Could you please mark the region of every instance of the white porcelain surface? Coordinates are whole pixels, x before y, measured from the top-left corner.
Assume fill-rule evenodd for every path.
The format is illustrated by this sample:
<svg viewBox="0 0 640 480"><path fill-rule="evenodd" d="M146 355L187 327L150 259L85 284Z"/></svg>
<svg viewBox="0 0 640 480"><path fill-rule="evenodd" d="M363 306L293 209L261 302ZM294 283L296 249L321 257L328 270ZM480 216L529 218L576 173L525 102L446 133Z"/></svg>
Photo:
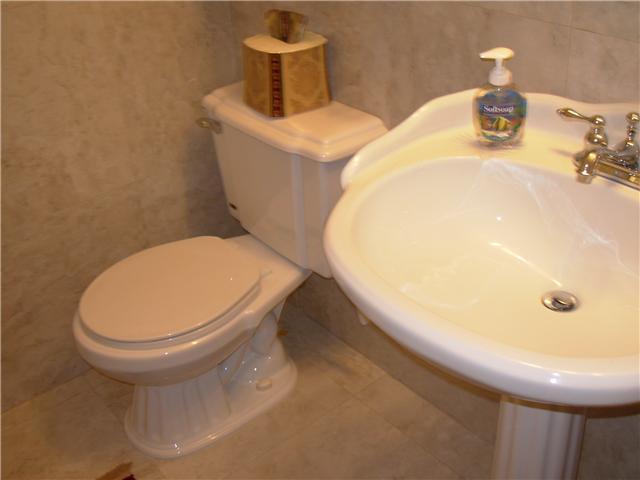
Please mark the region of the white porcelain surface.
<svg viewBox="0 0 640 480"><path fill-rule="evenodd" d="M237 347L250 338L264 317L282 303L286 296L304 281L309 273L276 254L248 235L225 240L243 251L255 261L261 273L259 288L248 304L240 304L217 321L185 334L169 339L150 342L118 342L98 337L85 328L77 316L74 322L73 330L77 346L82 356L95 368L116 379L138 385L165 385L178 383L202 374L229 356Z"/></svg>
<svg viewBox="0 0 640 480"><path fill-rule="evenodd" d="M606 405L630 403L640 400L638 327L639 297L638 270L640 206L638 192L599 178L589 185L576 182L570 155L580 150L586 125L562 120L553 110L566 105L589 114L602 113L611 124L610 139L620 137L625 115L635 105L590 105L548 95L529 94L529 115L523 145L507 151L478 147L472 132L470 111L472 90L431 101L392 132L362 149L343 172L343 184L348 188L331 215L325 234L325 246L334 277L358 307L388 334L421 356L472 381L515 396L543 402L576 405ZM581 303L575 312L553 313L541 304L540 295L551 290L566 290L576 295Z"/></svg>
<svg viewBox="0 0 640 480"><path fill-rule="evenodd" d="M503 398L501 402L500 415L492 469L492 479L556 479L575 478L578 470L581 449L586 418L584 412L570 412L558 410L550 410Z"/></svg>
<svg viewBox="0 0 640 480"><path fill-rule="evenodd" d="M246 230L280 254L302 267L326 277L331 275L322 246L322 233L326 219L341 194L339 181L340 173L349 158L362 146L386 132L382 122L376 117L334 101L328 106L285 118L270 118L256 112L244 104L242 97L242 83L237 83L217 90L204 98L203 103L209 115L222 123L222 131L213 135L219 165L229 212L238 219Z"/></svg>
<svg viewBox="0 0 640 480"><path fill-rule="evenodd" d="M272 315L264 320L250 343L241 346L227 361L197 377L175 384L163 386L148 386L136 385L132 401L125 418L125 430L131 442L143 452L158 458L171 458L190 453L227 435L256 416L271 408L286 396L294 387L297 375L296 367L286 354L277 335L277 319ZM232 363L229 373L225 371Z"/></svg>
<svg viewBox="0 0 640 480"><path fill-rule="evenodd" d="M187 270L201 274L197 266L190 264L194 253L202 253L213 247L232 261L238 261L240 277L245 273L259 275L258 285L252 290L251 275L237 280L250 280L236 294L248 288L253 292L243 302L237 302L217 319L191 331L155 341L116 341L97 334L85 325L87 310L75 318L73 331L80 354L95 368L111 377L135 385L135 394L125 420L125 429L132 443L147 454L162 458L176 457L194 451L222 437L274 405L293 389L297 372L277 337L277 321L287 296L302 283L309 273L281 257L249 235L226 240L202 237L166 245L142 252L137 257L143 262L127 269L143 268L133 288L139 291L145 287L159 288L164 295L171 297L172 293L164 291L170 271L158 271L157 266L179 268L174 262L187 259ZM95 284L94 297L100 294L100 288L107 288L103 293L118 304L120 294L112 288L124 266L104 282ZM192 310L188 303L190 293L179 289L172 302L181 302L182 315L188 317L202 310L202 305L196 302ZM127 299L135 308L154 310L156 306L143 296L136 307L134 299ZM216 289L209 283L210 294L225 297L234 294L233 288ZM100 323L110 320L99 310L100 318L94 319L98 332L109 329ZM144 263L145 255L155 255L160 252L168 258ZM233 275L232 266L222 265L221 274ZM228 282L214 276L213 283L228 287ZM205 258L200 258L205 268L216 268ZM161 281L160 288L153 277L154 273ZM166 317L164 327L173 323ZM216 313L219 304L210 305ZM136 263L135 256L128 260Z"/></svg>
<svg viewBox="0 0 640 480"><path fill-rule="evenodd" d="M86 328L97 335L114 341L133 342L143 342L166 339L193 331L219 319L236 307L243 307L254 297L260 280L260 271L255 259L233 244L217 237L202 236L170 243L144 250L126 258L106 270L91 283L82 296L78 310L78 317ZM220 296L211 294L220 291Z"/></svg>
<svg viewBox="0 0 640 480"><path fill-rule="evenodd" d="M324 107L284 118L272 118L263 115L246 106L242 98L242 81L216 90L203 99L203 105L211 117L241 130L247 134L283 151L301 155L318 162L330 162L350 156L367 143L387 132L380 118L335 101Z"/></svg>

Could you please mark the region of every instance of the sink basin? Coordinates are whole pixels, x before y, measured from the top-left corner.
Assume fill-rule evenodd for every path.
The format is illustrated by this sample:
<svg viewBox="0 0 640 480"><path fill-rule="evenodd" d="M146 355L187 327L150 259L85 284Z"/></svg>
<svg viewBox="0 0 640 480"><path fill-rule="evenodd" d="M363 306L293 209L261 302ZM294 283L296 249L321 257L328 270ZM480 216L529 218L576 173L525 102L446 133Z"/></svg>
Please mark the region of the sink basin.
<svg viewBox="0 0 640 480"><path fill-rule="evenodd" d="M358 153L343 172L344 193L330 217L325 232L325 248L334 277L356 306L386 333L418 355L455 374L504 394L505 401L577 406L629 404L640 401L640 303L639 262L640 192L598 177L592 184L578 183L571 158L581 148L585 125L563 121L555 115L555 109L569 105L591 114L598 113L607 117L610 138L622 137L624 116L634 105L590 105L549 95L530 94L527 129L522 146L507 150L482 147L475 142L470 113L472 90L433 100L392 131ZM567 432L574 431L574 442L580 442L582 417L567 419ZM557 298L553 310L542 304L543 295ZM503 407L501 420L516 428ZM566 306L567 300L558 291L573 295L574 304ZM509 475L498 468L495 475ZM541 469L531 475L545 475Z"/></svg>
<svg viewBox="0 0 640 480"><path fill-rule="evenodd" d="M396 293L408 308L424 309L436 322L441 319L484 339L539 355L586 359L632 357L638 355L638 203L599 186L587 189L571 178L503 161L468 157L439 159L402 170L380 182L361 196L361 203L353 220L351 234L362 262ZM574 311L560 314L545 307L540 300L542 293L556 290L569 291L577 297L578 305ZM553 390L539 399L559 401ZM421 327L416 323L412 335L422 336ZM554 370L567 370L559 363ZM582 395L569 403L581 402Z"/></svg>

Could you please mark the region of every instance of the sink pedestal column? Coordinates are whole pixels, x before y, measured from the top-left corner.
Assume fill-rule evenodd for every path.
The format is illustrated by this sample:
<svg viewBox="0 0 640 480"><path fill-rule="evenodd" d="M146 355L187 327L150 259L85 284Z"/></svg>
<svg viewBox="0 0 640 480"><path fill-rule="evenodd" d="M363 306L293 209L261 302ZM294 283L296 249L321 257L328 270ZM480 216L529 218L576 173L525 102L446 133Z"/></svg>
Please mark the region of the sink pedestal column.
<svg viewBox="0 0 640 480"><path fill-rule="evenodd" d="M501 400L497 436L494 452L492 471L492 477L498 479L572 479L576 477L582 442L585 420L584 413L569 412L553 406L543 406L503 396Z"/></svg>

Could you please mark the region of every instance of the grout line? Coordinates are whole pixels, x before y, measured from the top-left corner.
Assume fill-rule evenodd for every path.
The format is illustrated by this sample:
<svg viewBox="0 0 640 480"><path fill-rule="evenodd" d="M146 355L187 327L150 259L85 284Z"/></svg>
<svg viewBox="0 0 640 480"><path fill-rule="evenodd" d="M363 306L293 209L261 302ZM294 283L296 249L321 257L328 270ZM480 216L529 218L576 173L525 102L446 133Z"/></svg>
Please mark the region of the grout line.
<svg viewBox="0 0 640 480"><path fill-rule="evenodd" d="M394 430L397 432L410 443L417 447L420 450L427 456L430 457L438 463L442 465L461 478L464 478L464 475L446 462L437 457L433 452L431 452L419 442L408 434L403 431L374 408L368 405L361 400L357 399L361 406L363 408L368 410L389 426L389 431Z"/></svg>
<svg viewBox="0 0 640 480"><path fill-rule="evenodd" d="M116 400L109 402L106 397L99 392L92 384L87 378L89 371L79 375L82 377L82 381L86 383L91 391L99 400L103 407L107 410L109 414L120 428L121 428L124 435L124 420L121 420L113 409L113 405L117 400L121 400L124 396L120 397ZM127 444L131 450L141 454L150 459L156 461L153 457L148 456L134 447L127 438Z"/></svg>
<svg viewBox="0 0 640 480"><path fill-rule="evenodd" d="M240 465L246 464L248 460L252 462L258 462L262 459L271 456L271 454L285 443L305 434L307 430L324 421L328 415L336 411L349 401L358 400L348 392L350 398L346 399L345 401L329 409L320 415L315 419L300 429L291 432L290 434L282 436L276 443L271 443L268 449L254 456L244 458ZM220 480L231 479L237 480L238 477L223 475ZM244 425L251 425L251 422ZM266 412L267 416L270 412ZM247 477L251 479L255 477ZM229 472L230 475L233 472Z"/></svg>
<svg viewBox="0 0 640 480"><path fill-rule="evenodd" d="M344 340L334 334L323 325L315 320L304 312L300 307L294 306L296 310L325 331L334 338L363 358L379 370L381 373L361 388L353 391L347 389L334 381L339 386L353 395L357 398L361 392L376 382L387 376L399 383L415 395L421 400L429 404L451 420L459 425L470 434L482 442L492 447L494 442L493 439L485 438L469 428L465 423L442 409L432 402L421 395L411 387L381 365L379 365L355 348L350 345ZM326 361L329 361L316 349L314 345L311 345L312 349Z"/></svg>
<svg viewBox="0 0 640 480"><path fill-rule="evenodd" d="M32 402L38 402L41 398L70 383L77 380L87 372L82 372L62 383L55 385L44 391L35 395L30 398L12 406L0 413L0 417L4 416L9 413ZM57 400L50 405L47 410L57 407L57 406L81 395L81 392L76 392L68 396L65 396ZM90 389L91 393L95 393L94 391Z"/></svg>
<svg viewBox="0 0 640 480"><path fill-rule="evenodd" d="M614 39L626 42L635 45L639 45L640 41L631 40L620 36L611 35L595 31L580 27L571 26L570 29L584 32L602 37Z"/></svg>
<svg viewBox="0 0 640 480"><path fill-rule="evenodd" d="M438 463L443 465L461 478L465 478L461 474L421 446L418 442L403 432L397 427L391 423L379 413L375 410L367 405L358 398L351 394L348 394L351 398L332 408L307 425L302 429L294 432L281 440L271 449L262 453L251 459L257 461L269 456L276 449L281 447L284 443L306 434L306 431L323 422L332 413L344 406L347 402L352 401L358 404L360 410L367 410L381 421L386 427L387 432L395 431L409 443L415 446ZM238 480L237 477L230 477L226 476L222 479L233 479ZM339 477L329 477L342 480L346 480ZM252 479L257 477L248 477Z"/></svg>
<svg viewBox="0 0 640 480"><path fill-rule="evenodd" d="M427 448L422 445L421 443L411 439L415 445L427 455L431 457L441 464L445 466L455 474L461 479L469 478L459 471L452 465L445 461L439 458L434 454L430 452Z"/></svg>
<svg viewBox="0 0 640 480"><path fill-rule="evenodd" d="M533 21L536 21L548 24L560 26L570 26L571 22L571 16L569 22L570 23L557 22L539 18L525 15L523 14L511 12L506 11L498 7L491 7L484 5L482 5L483 1L472 1L468 2L464 2L469 6L471 6L482 9L486 11L497 12L508 15ZM499 3L505 0L496 0L496 3ZM556 3L564 3L560 1Z"/></svg>
<svg viewBox="0 0 640 480"><path fill-rule="evenodd" d="M333 342L346 349L350 357L362 361L362 364L373 367L368 370L374 372L373 377L366 376L364 384L355 388L348 388L334 381L340 387L352 394L358 393L366 388L370 385L384 376L387 372L381 367L355 348L350 345L345 341L337 336L322 324L306 314L304 310L294 305L289 305L289 308L294 310L296 315L303 315L307 320L312 322L318 327L322 329L323 333L330 337ZM335 358L324 355L322 349L318 349L314 343L310 341L309 347L320 356L323 360L331 365L335 364Z"/></svg>
<svg viewBox="0 0 640 480"><path fill-rule="evenodd" d="M480 443L493 451L494 443L486 440L469 429L461 422L430 402L397 379L391 375L387 374L390 378L401 385L401 388L404 388L408 390L417 397L419 402L424 402L430 406L440 414L459 426L464 431ZM408 434L404 434L411 439L425 451L442 463L448 466L451 470L465 478L463 474L457 470L453 465L449 465L446 461L441 459L434 453L432 453L417 440ZM373 406L364 404L375 412L389 423L391 423L382 412L380 412ZM404 433L398 426L395 427Z"/></svg>

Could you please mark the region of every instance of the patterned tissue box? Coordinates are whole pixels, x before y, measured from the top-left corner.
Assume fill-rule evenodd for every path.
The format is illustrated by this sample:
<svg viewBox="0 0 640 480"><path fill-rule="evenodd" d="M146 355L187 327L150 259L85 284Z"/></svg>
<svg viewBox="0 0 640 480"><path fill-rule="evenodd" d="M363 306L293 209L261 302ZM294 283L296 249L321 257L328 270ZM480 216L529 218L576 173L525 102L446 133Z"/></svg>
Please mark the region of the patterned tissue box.
<svg viewBox="0 0 640 480"><path fill-rule="evenodd" d="M327 39L320 35L306 31L301 42L287 43L267 35L258 35L245 39L243 47L245 76L244 83L244 100L247 105L265 115L273 117L282 117L304 112L327 105L331 100L326 67L326 47Z"/></svg>

